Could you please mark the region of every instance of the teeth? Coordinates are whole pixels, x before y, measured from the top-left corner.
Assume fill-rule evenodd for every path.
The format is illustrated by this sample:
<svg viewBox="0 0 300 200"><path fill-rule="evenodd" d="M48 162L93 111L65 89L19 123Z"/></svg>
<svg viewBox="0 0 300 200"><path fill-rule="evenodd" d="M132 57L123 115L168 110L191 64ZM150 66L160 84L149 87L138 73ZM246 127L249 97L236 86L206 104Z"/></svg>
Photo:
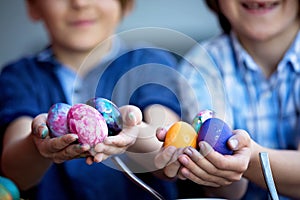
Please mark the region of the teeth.
<svg viewBox="0 0 300 200"><path fill-rule="evenodd" d="M251 9L258 9L259 8L259 4L257 3L250 3L246 4L247 7Z"/></svg>
<svg viewBox="0 0 300 200"><path fill-rule="evenodd" d="M276 5L276 2L248 2L244 4L246 7L250 9L269 8L274 7L272 6Z"/></svg>

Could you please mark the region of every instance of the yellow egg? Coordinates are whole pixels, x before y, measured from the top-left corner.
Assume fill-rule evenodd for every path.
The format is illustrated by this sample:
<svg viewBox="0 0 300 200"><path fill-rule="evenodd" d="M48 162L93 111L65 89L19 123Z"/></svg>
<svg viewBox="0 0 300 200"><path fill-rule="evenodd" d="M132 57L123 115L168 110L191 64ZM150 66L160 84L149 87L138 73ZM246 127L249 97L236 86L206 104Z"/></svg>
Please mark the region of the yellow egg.
<svg viewBox="0 0 300 200"><path fill-rule="evenodd" d="M190 146L194 148L196 148L197 134L194 128L189 124L185 122L181 121L174 123L167 132L164 144L165 148L167 146L174 146L178 148L180 148Z"/></svg>

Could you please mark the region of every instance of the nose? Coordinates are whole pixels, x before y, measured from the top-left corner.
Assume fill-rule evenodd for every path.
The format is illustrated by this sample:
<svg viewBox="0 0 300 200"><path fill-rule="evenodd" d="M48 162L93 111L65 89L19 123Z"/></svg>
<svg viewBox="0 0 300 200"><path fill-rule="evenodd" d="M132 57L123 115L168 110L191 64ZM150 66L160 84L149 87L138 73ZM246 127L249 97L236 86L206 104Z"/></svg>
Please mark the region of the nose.
<svg viewBox="0 0 300 200"><path fill-rule="evenodd" d="M77 8L83 7L87 5L92 1L94 0L70 0L72 7Z"/></svg>

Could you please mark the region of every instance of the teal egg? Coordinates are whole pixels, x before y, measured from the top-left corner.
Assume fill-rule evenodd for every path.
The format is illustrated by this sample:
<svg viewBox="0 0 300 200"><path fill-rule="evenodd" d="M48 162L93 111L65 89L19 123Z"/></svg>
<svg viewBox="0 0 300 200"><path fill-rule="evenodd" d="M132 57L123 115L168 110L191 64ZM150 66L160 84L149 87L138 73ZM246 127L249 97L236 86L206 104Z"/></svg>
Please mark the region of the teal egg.
<svg viewBox="0 0 300 200"><path fill-rule="evenodd" d="M0 199L7 200L11 199L14 200L20 200L20 193L18 188L13 181L9 179L2 176L0 176Z"/></svg>
<svg viewBox="0 0 300 200"><path fill-rule="evenodd" d="M114 103L107 99L99 97L95 97L95 98L90 99L85 103L95 108L104 118L106 122L108 129L108 135L110 136L117 135L122 129L123 123L121 114L118 108Z"/></svg>
<svg viewBox="0 0 300 200"><path fill-rule="evenodd" d="M214 111L206 109L207 110L203 110L198 113L197 114L194 118L192 124L192 125L198 134L199 134L200 129L202 125L206 120L215 116L215 115Z"/></svg>

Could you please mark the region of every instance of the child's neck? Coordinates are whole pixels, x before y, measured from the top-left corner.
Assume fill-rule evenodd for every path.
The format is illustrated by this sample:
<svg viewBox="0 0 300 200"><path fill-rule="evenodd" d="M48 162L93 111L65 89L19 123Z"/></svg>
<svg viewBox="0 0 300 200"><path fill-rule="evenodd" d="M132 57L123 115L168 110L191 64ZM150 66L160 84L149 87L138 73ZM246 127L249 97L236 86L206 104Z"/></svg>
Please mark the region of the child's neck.
<svg viewBox="0 0 300 200"><path fill-rule="evenodd" d="M76 51L58 48L53 47L54 52L57 59L66 66L75 71L78 75L83 76L87 73L99 63L102 59L109 51L111 47L111 42L108 42L104 44L106 45L101 45L101 47L99 47L86 51Z"/></svg>
<svg viewBox="0 0 300 200"><path fill-rule="evenodd" d="M261 68L267 78L271 76L276 70L280 61L281 61L284 55L294 40L299 30L299 26L296 27L296 26L278 35L267 40L248 40L244 38L242 39L242 43L244 47L252 57L254 60Z"/></svg>

